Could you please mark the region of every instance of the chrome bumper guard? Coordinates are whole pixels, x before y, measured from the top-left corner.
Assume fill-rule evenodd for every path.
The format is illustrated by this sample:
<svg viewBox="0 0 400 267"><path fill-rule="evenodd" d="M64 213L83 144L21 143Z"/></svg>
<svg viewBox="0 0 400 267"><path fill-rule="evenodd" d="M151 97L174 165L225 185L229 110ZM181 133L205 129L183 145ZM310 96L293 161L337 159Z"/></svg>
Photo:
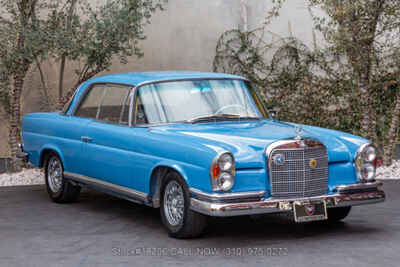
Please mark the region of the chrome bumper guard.
<svg viewBox="0 0 400 267"><path fill-rule="evenodd" d="M305 202L314 201L326 201L327 208L338 207L353 206L383 202L385 199L385 193L378 188L383 184L377 181L372 183L345 185L337 186L334 194L325 195L305 198L287 199L277 199L271 198L263 199L266 191L238 193L216 194L210 194L191 188L190 190L192 194L191 203L191 209L197 212L207 215L221 217L270 213L289 212L293 210L293 201L301 201Z"/></svg>

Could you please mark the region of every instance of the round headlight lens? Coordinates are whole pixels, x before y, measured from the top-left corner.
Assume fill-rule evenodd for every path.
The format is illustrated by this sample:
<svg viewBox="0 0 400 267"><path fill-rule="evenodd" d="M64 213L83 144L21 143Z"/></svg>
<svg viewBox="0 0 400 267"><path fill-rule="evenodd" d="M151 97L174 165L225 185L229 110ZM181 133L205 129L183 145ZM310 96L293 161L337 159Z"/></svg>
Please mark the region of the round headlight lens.
<svg viewBox="0 0 400 267"><path fill-rule="evenodd" d="M360 147L357 153L357 155L355 161L355 165L357 172L357 176L360 182L369 182L374 180L375 179L376 169L376 165L377 153L376 149L373 145L369 144L365 144Z"/></svg>
<svg viewBox="0 0 400 267"><path fill-rule="evenodd" d="M221 155L218 161L219 169L220 167L221 171L230 171L232 169L233 165L233 158L230 154L226 153L222 155Z"/></svg>
<svg viewBox="0 0 400 267"><path fill-rule="evenodd" d="M362 179L367 180L365 181L373 180L375 176L375 170L376 170L374 166L373 165L368 163L369 164L364 164L361 168L360 172Z"/></svg>
<svg viewBox="0 0 400 267"><path fill-rule="evenodd" d="M218 177L217 181L218 185L221 189L221 190L226 191L230 190L233 186L234 184L233 177L231 174L224 172Z"/></svg>
<svg viewBox="0 0 400 267"><path fill-rule="evenodd" d="M376 158L376 149L372 146L368 146L364 149L363 154L363 159L368 162L373 162Z"/></svg>

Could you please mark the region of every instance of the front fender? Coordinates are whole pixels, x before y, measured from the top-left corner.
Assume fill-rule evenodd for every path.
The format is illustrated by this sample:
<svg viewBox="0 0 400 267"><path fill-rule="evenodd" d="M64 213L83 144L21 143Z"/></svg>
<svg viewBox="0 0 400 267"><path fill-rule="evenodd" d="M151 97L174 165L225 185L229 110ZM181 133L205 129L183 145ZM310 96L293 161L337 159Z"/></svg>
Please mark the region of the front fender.
<svg viewBox="0 0 400 267"><path fill-rule="evenodd" d="M156 169L160 167L166 167L174 170L181 175L184 180L189 188L194 187L206 191L210 191L211 187L209 175L208 170L203 167L190 164L187 163L168 160L163 160L154 165L148 175L148 179L146 191L150 193L151 187L151 177Z"/></svg>
<svg viewBox="0 0 400 267"><path fill-rule="evenodd" d="M43 167L44 161L43 162L45 152L50 150L56 152L59 156L62 161L63 165L64 165L64 169L67 169L65 158L63 154L59 148L56 145L52 144L47 144L42 146L39 153L39 157L37 165L38 166L41 168Z"/></svg>

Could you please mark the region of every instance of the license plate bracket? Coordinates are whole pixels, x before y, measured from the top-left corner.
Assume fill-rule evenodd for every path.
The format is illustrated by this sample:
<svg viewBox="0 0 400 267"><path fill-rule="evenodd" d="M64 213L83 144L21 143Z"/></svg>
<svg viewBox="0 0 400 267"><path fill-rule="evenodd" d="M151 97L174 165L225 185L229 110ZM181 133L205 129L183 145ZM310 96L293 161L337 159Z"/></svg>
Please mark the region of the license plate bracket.
<svg viewBox="0 0 400 267"><path fill-rule="evenodd" d="M293 207L294 217L295 221L299 223L303 222L307 222L325 220L327 219L327 213L326 202L323 200L319 200L315 201L296 201L293 203Z"/></svg>

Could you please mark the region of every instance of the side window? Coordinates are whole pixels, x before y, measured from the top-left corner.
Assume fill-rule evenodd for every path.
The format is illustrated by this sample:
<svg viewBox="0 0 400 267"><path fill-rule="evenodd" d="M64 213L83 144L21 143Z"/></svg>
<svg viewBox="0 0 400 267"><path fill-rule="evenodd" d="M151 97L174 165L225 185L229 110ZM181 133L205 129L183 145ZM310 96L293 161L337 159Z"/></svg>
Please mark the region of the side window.
<svg viewBox="0 0 400 267"><path fill-rule="evenodd" d="M87 118L91 118L96 119L97 117L98 108L103 98L106 91L105 90L105 85L95 85L90 91L85 97L85 98L75 113L75 116Z"/></svg>
<svg viewBox="0 0 400 267"><path fill-rule="evenodd" d="M126 118L127 116L129 117L129 99L130 87L114 85L108 85L105 90L106 90L103 98L100 105L97 118L99 120L106 122L118 124L128 124L129 118Z"/></svg>
<svg viewBox="0 0 400 267"><path fill-rule="evenodd" d="M130 108L131 98L129 93L126 99L122 108L120 122L120 124L125 125L129 125L129 116Z"/></svg>
<svg viewBox="0 0 400 267"><path fill-rule="evenodd" d="M148 124L148 120L145 113L145 110L142 99L142 96L139 91L138 91L136 95L136 102L134 106L134 112L133 125L141 125Z"/></svg>

